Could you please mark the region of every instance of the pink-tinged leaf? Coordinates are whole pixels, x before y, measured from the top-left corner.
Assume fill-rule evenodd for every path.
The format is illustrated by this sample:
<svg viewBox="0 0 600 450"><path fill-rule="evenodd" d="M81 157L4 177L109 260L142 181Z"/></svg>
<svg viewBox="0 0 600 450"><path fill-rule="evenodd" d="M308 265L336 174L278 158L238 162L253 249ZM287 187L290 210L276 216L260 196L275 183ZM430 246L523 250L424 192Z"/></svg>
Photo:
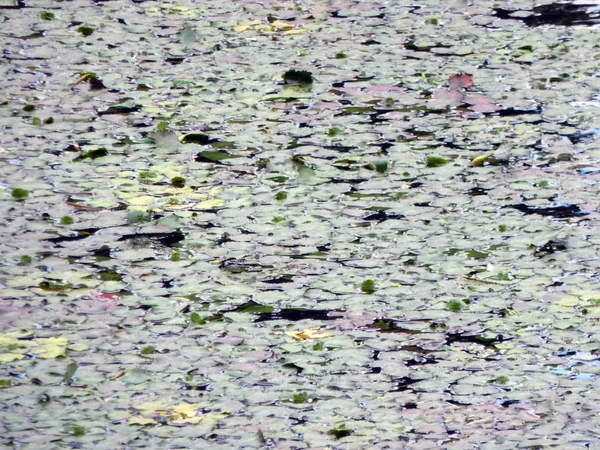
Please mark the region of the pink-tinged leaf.
<svg viewBox="0 0 600 450"><path fill-rule="evenodd" d="M503 108L501 108L496 105L489 103L487 104L480 104L471 106L470 109L475 112L485 113L489 113L501 110Z"/></svg>
<svg viewBox="0 0 600 450"><path fill-rule="evenodd" d="M376 85L374 86L370 86L365 89L365 92L375 93L377 92L381 92L402 91L404 90L400 87L393 85Z"/></svg>
<svg viewBox="0 0 600 450"><path fill-rule="evenodd" d="M92 290L90 293L91 295L99 298L104 300L113 301L117 300L118 296L113 294L111 294L96 290Z"/></svg>
<svg viewBox="0 0 600 450"><path fill-rule="evenodd" d="M472 74L463 73L456 74L450 75L448 80L450 89L457 90L468 87L473 86Z"/></svg>
<svg viewBox="0 0 600 450"><path fill-rule="evenodd" d="M484 113L489 112L494 112L500 110L501 108L494 104L491 98L484 96L468 96L464 98L464 102L470 105L472 110L476 112L480 112Z"/></svg>
<svg viewBox="0 0 600 450"><path fill-rule="evenodd" d="M455 107L460 105L463 103L464 93L456 90L438 90L433 93L431 102L431 106L435 108Z"/></svg>
<svg viewBox="0 0 600 450"><path fill-rule="evenodd" d="M330 101L318 101L314 103L310 109L326 109L331 110L340 109L342 105L338 102Z"/></svg>

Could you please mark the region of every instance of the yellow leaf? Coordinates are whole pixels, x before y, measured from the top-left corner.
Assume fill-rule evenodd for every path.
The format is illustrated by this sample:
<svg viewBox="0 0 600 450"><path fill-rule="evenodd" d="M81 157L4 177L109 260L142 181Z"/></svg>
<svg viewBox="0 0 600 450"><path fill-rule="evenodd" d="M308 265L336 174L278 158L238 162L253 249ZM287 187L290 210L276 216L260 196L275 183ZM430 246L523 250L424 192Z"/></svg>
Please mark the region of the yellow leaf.
<svg viewBox="0 0 600 450"><path fill-rule="evenodd" d="M150 418L138 417L133 416L128 419L128 424L131 425L153 425L157 423L154 419Z"/></svg>
<svg viewBox="0 0 600 450"><path fill-rule="evenodd" d="M290 24L289 22L285 22L280 20L275 20L275 21L271 23L271 29L275 31L287 31L293 29L294 29L294 25Z"/></svg>
<svg viewBox="0 0 600 450"><path fill-rule="evenodd" d="M224 205L224 200L220 199L213 199L211 200L207 200L196 204L194 208L203 209L208 209Z"/></svg>
<svg viewBox="0 0 600 450"><path fill-rule="evenodd" d="M478 156L472 159L472 161L471 161L474 166L482 166L493 154L491 153L483 155L479 156Z"/></svg>
<svg viewBox="0 0 600 450"><path fill-rule="evenodd" d="M294 338L302 341L304 340L318 338L327 337L333 335L330 333L319 333L319 330L313 329L307 329L302 331L288 331L284 333Z"/></svg>
<svg viewBox="0 0 600 450"><path fill-rule="evenodd" d="M306 31L303 29L291 29L293 30L285 31L284 34L291 35L297 35L302 34Z"/></svg>
<svg viewBox="0 0 600 450"><path fill-rule="evenodd" d="M11 362L17 360L23 359L25 356L20 354L11 353L8 353L4 354L0 354L0 363L6 363Z"/></svg>
<svg viewBox="0 0 600 450"><path fill-rule="evenodd" d="M78 352L87 350L89 347L86 345L82 343L75 343L77 344L72 344L68 346L68 348L69 350Z"/></svg>
<svg viewBox="0 0 600 450"><path fill-rule="evenodd" d="M134 206L146 206L150 204L156 200L156 197L152 196L145 195L134 197L127 199L128 204Z"/></svg>
<svg viewBox="0 0 600 450"><path fill-rule="evenodd" d="M58 337L52 337L48 338L44 338L34 339L34 346L31 350L37 357L47 359L54 358L60 356L64 356L66 348L68 341L66 338Z"/></svg>
<svg viewBox="0 0 600 450"><path fill-rule="evenodd" d="M555 302L558 305L566 307L572 307L576 306L580 303L580 299L576 297L571 296L567 296L560 299Z"/></svg>
<svg viewBox="0 0 600 450"><path fill-rule="evenodd" d="M195 416L197 414L198 410L198 406L193 404L186 403L182 403L173 407L173 412L179 414L184 415L187 417Z"/></svg>

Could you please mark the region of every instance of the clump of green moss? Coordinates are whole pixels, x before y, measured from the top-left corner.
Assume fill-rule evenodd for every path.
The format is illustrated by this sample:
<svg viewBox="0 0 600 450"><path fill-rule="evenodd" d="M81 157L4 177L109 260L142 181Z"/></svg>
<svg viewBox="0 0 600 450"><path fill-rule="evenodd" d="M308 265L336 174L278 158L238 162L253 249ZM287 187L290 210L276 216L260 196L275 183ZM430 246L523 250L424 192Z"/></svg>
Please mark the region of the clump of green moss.
<svg viewBox="0 0 600 450"><path fill-rule="evenodd" d="M336 127L332 127L328 129L327 136L330 137L334 137L340 133L341 129Z"/></svg>
<svg viewBox="0 0 600 450"><path fill-rule="evenodd" d="M327 434L334 436L337 440L342 438L347 437L353 434L353 430L346 428L345 424L342 424L338 426L338 427L330 429Z"/></svg>
<svg viewBox="0 0 600 450"><path fill-rule="evenodd" d="M309 401L309 397L307 392L297 392L293 394L292 402L295 404L299 404L306 403Z"/></svg>
<svg viewBox="0 0 600 450"><path fill-rule="evenodd" d="M282 201L286 200L288 196L286 192L282 191L281 191L277 193L276 192L275 198L280 201Z"/></svg>
<svg viewBox="0 0 600 450"><path fill-rule="evenodd" d="M460 300L458 300L454 299L447 302L446 305L449 310L456 313L461 311L464 307L464 303Z"/></svg>
<svg viewBox="0 0 600 450"><path fill-rule="evenodd" d="M109 154L107 149L103 147L99 147L101 148L94 149L83 153L78 157L73 160L76 161L81 161L87 159L91 159L93 160L102 157L106 156Z"/></svg>
<svg viewBox="0 0 600 450"><path fill-rule="evenodd" d="M87 37L94 33L94 28L87 26L84 25L77 28L77 31L81 33L84 37Z"/></svg>
<svg viewBox="0 0 600 450"><path fill-rule="evenodd" d="M55 17L54 13L50 12L43 12L40 14L40 18L44 20L53 20Z"/></svg>
<svg viewBox="0 0 600 450"><path fill-rule="evenodd" d="M376 290L376 288L374 280L366 280L362 282L361 287L362 292L366 294L373 294Z"/></svg>
<svg viewBox="0 0 600 450"><path fill-rule="evenodd" d="M63 216L62 218L61 216L60 223L63 225L70 225L74 223L74 219L72 217L68 216Z"/></svg>
<svg viewBox="0 0 600 450"><path fill-rule="evenodd" d="M22 255L20 258L20 264L22 265L26 265L30 264L33 260L34 259L30 256L28 255Z"/></svg>
<svg viewBox="0 0 600 450"><path fill-rule="evenodd" d="M186 179L184 177L178 176L173 178L172 177L171 184L172 186L178 188L182 188L184 187L186 183Z"/></svg>
<svg viewBox="0 0 600 450"><path fill-rule="evenodd" d="M348 58L348 55L346 53L342 52L337 52L335 55L335 59L344 59Z"/></svg>
<svg viewBox="0 0 600 450"><path fill-rule="evenodd" d="M14 188L11 193L11 194L14 199L21 200L27 198L29 194L29 191L21 188Z"/></svg>

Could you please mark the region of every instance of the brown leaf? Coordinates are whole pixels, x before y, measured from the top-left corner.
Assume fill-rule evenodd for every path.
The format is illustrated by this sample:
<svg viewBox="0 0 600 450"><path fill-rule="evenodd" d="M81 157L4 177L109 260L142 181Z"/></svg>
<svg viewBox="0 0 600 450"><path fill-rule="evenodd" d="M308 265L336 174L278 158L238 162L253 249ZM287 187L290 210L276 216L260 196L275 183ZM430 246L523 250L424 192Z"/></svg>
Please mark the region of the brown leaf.
<svg viewBox="0 0 600 450"><path fill-rule="evenodd" d="M448 80L450 89L457 90L468 87L473 86L472 74L464 73L459 73L457 74L450 75Z"/></svg>

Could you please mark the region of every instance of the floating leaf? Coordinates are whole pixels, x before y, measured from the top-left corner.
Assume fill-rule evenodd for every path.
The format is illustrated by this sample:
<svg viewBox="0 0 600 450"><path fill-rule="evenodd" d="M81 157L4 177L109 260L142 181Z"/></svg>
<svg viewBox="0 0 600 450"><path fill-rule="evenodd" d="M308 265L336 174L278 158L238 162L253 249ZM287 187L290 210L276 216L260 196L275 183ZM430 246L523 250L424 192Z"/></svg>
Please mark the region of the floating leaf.
<svg viewBox="0 0 600 450"><path fill-rule="evenodd" d="M308 329L300 331L286 331L285 334L294 338L301 341L311 339L327 337L333 334L325 332L321 332L316 329Z"/></svg>
<svg viewBox="0 0 600 450"><path fill-rule="evenodd" d="M451 90L456 90L473 86L472 74L464 73L458 73L449 76L448 80L449 86Z"/></svg>
<svg viewBox="0 0 600 450"><path fill-rule="evenodd" d="M428 156L426 159L426 167L431 168L441 167L442 166L448 163L450 161L441 157L433 156Z"/></svg>

